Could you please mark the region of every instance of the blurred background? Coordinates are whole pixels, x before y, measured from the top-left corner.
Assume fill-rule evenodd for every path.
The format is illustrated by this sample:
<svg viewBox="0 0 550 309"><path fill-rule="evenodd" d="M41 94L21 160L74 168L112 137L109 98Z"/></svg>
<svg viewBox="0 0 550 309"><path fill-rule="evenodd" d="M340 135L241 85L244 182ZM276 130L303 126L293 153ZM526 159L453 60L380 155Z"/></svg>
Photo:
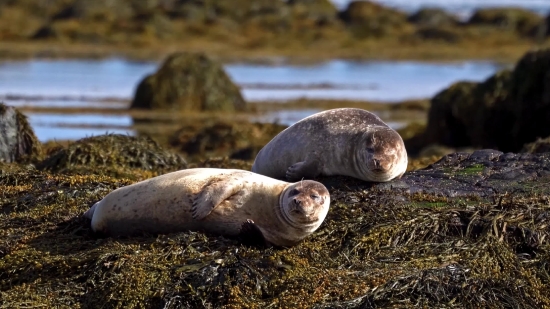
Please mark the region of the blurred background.
<svg viewBox="0 0 550 309"><path fill-rule="evenodd" d="M163 145L181 151L190 161L218 155L250 161L262 146L284 128L307 116L326 109L340 107L361 107L376 113L404 137L410 157L436 157L461 149L494 148L506 151L541 151L531 143L550 137L550 128L544 121L550 118L550 53L545 49L549 44L550 0L381 0L377 1L315 0L94 0L0 0L0 102L13 106L26 115L38 139L48 145L62 145L81 138L109 133L150 136Z"/></svg>

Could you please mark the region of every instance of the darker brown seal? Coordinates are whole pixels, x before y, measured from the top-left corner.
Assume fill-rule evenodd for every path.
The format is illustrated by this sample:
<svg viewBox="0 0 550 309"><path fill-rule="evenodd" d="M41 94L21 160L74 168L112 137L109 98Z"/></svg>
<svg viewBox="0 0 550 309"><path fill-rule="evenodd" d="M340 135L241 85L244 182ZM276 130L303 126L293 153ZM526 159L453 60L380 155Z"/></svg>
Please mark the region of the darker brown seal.
<svg viewBox="0 0 550 309"><path fill-rule="evenodd" d="M252 171L270 177L295 181L303 178L310 179L320 175L341 175L353 177L367 181L380 182L388 181L402 176L406 170L408 160L404 144L400 135L386 124L376 115L363 109L351 108L339 108L318 113L303 119L281 132L266 145L258 154L252 167Z"/></svg>

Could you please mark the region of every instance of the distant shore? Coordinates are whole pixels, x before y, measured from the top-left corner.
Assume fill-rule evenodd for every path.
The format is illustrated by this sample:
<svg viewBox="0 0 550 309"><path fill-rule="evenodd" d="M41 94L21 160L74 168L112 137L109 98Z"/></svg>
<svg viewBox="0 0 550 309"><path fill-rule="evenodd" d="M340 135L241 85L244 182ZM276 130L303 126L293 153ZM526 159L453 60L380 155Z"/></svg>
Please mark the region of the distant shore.
<svg viewBox="0 0 550 309"><path fill-rule="evenodd" d="M204 52L213 58L226 63L237 62L277 64L284 63L304 64L320 62L335 59L341 59L365 61L379 60L440 62L474 60L486 60L503 63L513 63L526 52L533 49L550 47L550 43L537 44L527 41L518 42L491 48L482 48L482 45L469 44L464 46L439 43L425 43L418 45L407 45L396 42L378 42L374 41L357 47L331 47L321 42L309 48L284 49L266 48L261 49L227 48L222 45L211 42L198 42L193 45L175 44L155 45L134 47L130 46L75 43L41 42L1 42L0 47L0 61L17 61L31 59L96 59L117 57L140 61L160 61L171 53L178 51Z"/></svg>

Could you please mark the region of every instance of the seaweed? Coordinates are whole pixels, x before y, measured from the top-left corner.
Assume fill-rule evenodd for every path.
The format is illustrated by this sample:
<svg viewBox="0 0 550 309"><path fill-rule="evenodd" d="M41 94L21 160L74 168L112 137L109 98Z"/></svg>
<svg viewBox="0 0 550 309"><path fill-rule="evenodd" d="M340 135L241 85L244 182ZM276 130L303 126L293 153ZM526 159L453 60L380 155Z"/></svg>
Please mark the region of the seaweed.
<svg viewBox="0 0 550 309"><path fill-rule="evenodd" d="M187 164L184 158L175 152L164 149L155 141L146 136L136 137L118 134L107 134L80 139L64 147L55 147L45 159L36 166L40 169L60 173L74 173L78 174L99 173L128 177L151 176L157 173L163 173L186 168Z"/></svg>
<svg viewBox="0 0 550 309"><path fill-rule="evenodd" d="M550 247L550 199L546 195L516 193L495 195L492 199L452 199L421 193L409 195L409 200L395 199L391 193L347 177L327 177L319 180L327 184L331 194L331 209L321 228L298 245L288 248L264 248L243 244L237 239L196 232L188 232L127 238L100 238L91 232L88 221L81 216L92 204L114 189L138 181L107 174L80 175L53 173L15 164L0 166L0 291L2 307L38 306L82 308L265 308L359 308L424 306L429 307L550 307L550 295L548 254ZM248 168L252 162L213 157L189 167ZM163 166L155 166L152 171L158 174Z"/></svg>

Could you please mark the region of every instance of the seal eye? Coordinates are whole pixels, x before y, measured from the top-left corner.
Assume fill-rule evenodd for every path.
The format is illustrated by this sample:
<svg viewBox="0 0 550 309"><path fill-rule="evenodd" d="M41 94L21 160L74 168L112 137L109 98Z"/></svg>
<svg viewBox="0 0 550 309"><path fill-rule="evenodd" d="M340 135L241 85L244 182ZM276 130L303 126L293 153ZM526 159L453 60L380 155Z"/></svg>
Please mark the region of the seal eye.
<svg viewBox="0 0 550 309"><path fill-rule="evenodd" d="M291 196L297 195L301 192L296 189L292 189L289 193L290 197Z"/></svg>
<svg viewBox="0 0 550 309"><path fill-rule="evenodd" d="M311 197L309 198L312 198L313 200L317 200L321 197L319 195L313 194L309 196Z"/></svg>
<svg viewBox="0 0 550 309"><path fill-rule="evenodd" d="M375 152L374 147L368 147L366 148L367 152L372 153L374 153Z"/></svg>

